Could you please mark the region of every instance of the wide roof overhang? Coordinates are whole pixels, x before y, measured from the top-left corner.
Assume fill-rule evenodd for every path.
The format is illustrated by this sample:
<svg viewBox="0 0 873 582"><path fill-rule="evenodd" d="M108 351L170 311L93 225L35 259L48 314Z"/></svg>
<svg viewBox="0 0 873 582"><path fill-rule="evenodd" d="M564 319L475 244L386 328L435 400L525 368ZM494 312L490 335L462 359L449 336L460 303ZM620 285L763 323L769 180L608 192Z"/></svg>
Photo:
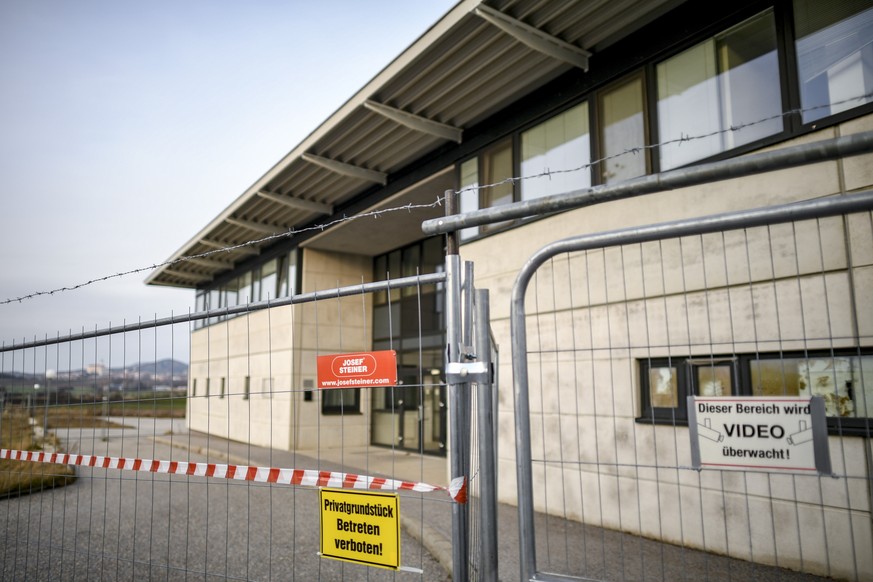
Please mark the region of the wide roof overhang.
<svg viewBox="0 0 873 582"><path fill-rule="evenodd" d="M203 286L275 242L273 236L329 219L338 208L369 190L390 184L397 172L448 143L462 143L465 130L574 67L585 71L597 52L648 23L678 4L679 0L510 0L498 1L462 0L181 248L145 279L147 284L192 287ZM364 221L353 221L340 225L305 243L313 247L375 255L403 244L402 238L421 238L420 230L410 230L408 217L392 213L380 217L379 232L405 233L390 238L366 236L370 244L361 245ZM410 186L388 199L396 206L433 199L433 193L451 186L453 178L447 170L423 181L427 188ZM230 246L232 250L184 260ZM423 220L432 215L416 215Z"/></svg>

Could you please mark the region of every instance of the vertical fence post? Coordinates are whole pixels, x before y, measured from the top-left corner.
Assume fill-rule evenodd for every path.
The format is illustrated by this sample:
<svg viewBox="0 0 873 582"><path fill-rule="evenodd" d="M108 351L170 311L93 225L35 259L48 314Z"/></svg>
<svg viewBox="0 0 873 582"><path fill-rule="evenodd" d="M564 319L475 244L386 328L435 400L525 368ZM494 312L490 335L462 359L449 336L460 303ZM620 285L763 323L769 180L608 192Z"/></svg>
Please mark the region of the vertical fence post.
<svg viewBox="0 0 873 582"><path fill-rule="evenodd" d="M491 376L491 369L490 300L488 290L476 290L475 312L476 330L476 350L478 361L484 364L489 376L487 380L478 382L478 422L479 466L480 522L480 550L479 554L480 578L487 582L497 582L497 546L496 441L494 437L494 420L495 410L492 397L493 387Z"/></svg>
<svg viewBox="0 0 873 582"><path fill-rule="evenodd" d="M462 332L461 309L461 267L456 233L449 233L447 237L446 254L446 332L447 336L446 367L451 363L461 362L461 336ZM464 434L465 404L467 400L464 391L465 384L448 382L449 413L449 434L450 478L466 477L465 466L465 442L469 442ZM453 579L457 582L465 582L468 577L468 541L467 508L466 504L454 503L452 507L452 539ZM449 215L455 212L455 193L449 189L446 193L446 211Z"/></svg>
<svg viewBox="0 0 873 582"><path fill-rule="evenodd" d="M534 576L536 567L534 527L534 516L532 494L532 465L530 415L528 387L527 342L525 315L525 297L528 283L537 266L528 261L519 274L513 287L510 316L512 359L514 394L518 501L520 550L519 554L520 580L529 580Z"/></svg>
<svg viewBox="0 0 873 582"><path fill-rule="evenodd" d="M474 267L472 261L465 261L464 266L464 277L462 285L462 320L463 324L462 349L460 353L461 361L469 361L471 351L475 342L474 335L474 295L475 291L474 280ZM465 383L463 411L464 415L462 429L463 447L464 475L470 476L471 472L471 455L473 438L472 429L473 399L473 391L470 383ZM474 537L472 533L468 541L472 542Z"/></svg>

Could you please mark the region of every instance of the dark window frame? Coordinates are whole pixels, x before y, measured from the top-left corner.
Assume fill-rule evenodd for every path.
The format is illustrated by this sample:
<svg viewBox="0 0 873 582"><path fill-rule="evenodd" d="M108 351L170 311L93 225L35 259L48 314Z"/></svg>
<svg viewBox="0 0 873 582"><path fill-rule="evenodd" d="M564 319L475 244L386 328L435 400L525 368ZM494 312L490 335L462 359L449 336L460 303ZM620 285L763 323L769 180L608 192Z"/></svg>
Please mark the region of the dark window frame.
<svg viewBox="0 0 873 582"><path fill-rule="evenodd" d="M321 391L321 413L326 416L341 415L346 415L348 414L357 415L361 414L361 388L343 388L341 389L331 389ZM338 403L332 402L333 398L328 398L328 395L332 395L341 393ZM352 402L347 402L350 395Z"/></svg>
<svg viewBox="0 0 873 582"><path fill-rule="evenodd" d="M282 297L289 297L299 294L302 284L302 248L297 246L278 251L272 251L244 262L218 277L208 286L197 288L195 292L195 306L197 311L223 308L227 307L227 286L236 282L247 274L250 278L246 296L241 296L239 289L234 290L237 294L236 305L258 302L262 292L261 269L272 260L276 261L275 283L270 291L270 300L280 299L279 292L284 281L283 276L287 278L287 294ZM238 315L220 315L204 320L194 321L194 330L196 330L237 317ZM293 279L291 272L291 255L294 255L294 268Z"/></svg>
<svg viewBox="0 0 873 582"><path fill-rule="evenodd" d="M588 183L594 187L593 177L594 165L590 164L594 157L593 145L597 140L592 138L595 128L592 116L591 94L587 94L584 98L574 100L567 106L536 118L534 122L526 123L515 132L516 145L514 155L517 159L516 166L520 175L523 162L523 139L525 134L544 125L560 116L564 115L576 108L585 105L587 113L586 121L588 125L589 151L588 170ZM524 198L524 180L517 182L517 193L515 202L536 200L539 196Z"/></svg>
<svg viewBox="0 0 873 582"><path fill-rule="evenodd" d="M508 146L511 170L509 178L518 175L518 170L520 166L518 141L520 133L515 131L513 134L496 141L485 148L477 154L477 160L478 203L479 209L496 207L485 204L494 188L483 188L483 185L488 185L496 181L504 180L508 178L486 178L486 157L495 153ZM480 235L502 230L511 223L497 223L478 227ZM513 180L509 183L510 195L510 203L518 202L520 196L520 190L517 185L517 181Z"/></svg>
<svg viewBox="0 0 873 582"><path fill-rule="evenodd" d="M596 154L592 153L592 161L603 160L605 147L602 101L605 95L638 79L642 90L641 96L643 138L642 153L645 168L644 173L636 177L640 177L652 174L655 168L651 153L654 148L650 147L653 140L652 125L657 119L653 112L650 102L655 86L647 66L643 66L629 72L600 87L591 93L589 108L594 110L590 134L592 141L597 145ZM602 162L592 163L592 185L603 185L607 183L603 176ZM592 146L592 152L596 151Z"/></svg>
<svg viewBox="0 0 873 582"><path fill-rule="evenodd" d="M640 416L635 419L637 423L676 426L688 426L687 395L696 393L697 383L693 370L710 365L722 365L727 362L732 362L734 384L730 395L752 397L751 365L752 361L853 357L873 357L873 347L841 349L752 353L717 356L685 356L638 358L636 362L640 400ZM677 372L678 402L676 408L652 407L649 369L674 366ZM873 417L845 417L827 416L828 434L836 436L860 436L870 438L873 434Z"/></svg>
<svg viewBox="0 0 873 582"><path fill-rule="evenodd" d="M691 32L677 32L674 38L655 22L639 35L633 35L621 43L632 44L636 38L646 38L653 33L659 35L663 41L644 59L638 58L636 49L619 48L614 59L606 57L612 50L605 51L601 58L615 70L601 75L594 85L578 84L581 88L578 94L546 112L506 132L497 134L479 149L455 161L456 182L460 184L461 164L477 158L480 186L482 178L481 156L501 142L511 139L513 144L514 176L520 176L520 137L523 132L585 101L589 103L590 150L592 161L603 158L603 145L600 138L602 116L597 103L601 93L635 75L641 75L643 86L643 105L647 175L660 172L660 151L653 145L659 142L656 76L654 72L657 64L678 55L703 41L729 29L771 8L775 17L777 58L779 71L779 83L782 99L783 126L782 131L686 164L675 169L731 158L873 113L873 102L865 104L804 124L799 113L800 100L793 4L792 0L774 0L743 3L716 11L710 20ZM464 238L465 244L518 226L539 218L539 217L503 222ZM591 185L603 184L599 164L593 164L591 170ZM672 14L696 13L699 9L689 3L664 16L670 19ZM520 187L514 187L514 201L520 200ZM479 209L485 208L479 196ZM623 54L631 50L633 57Z"/></svg>

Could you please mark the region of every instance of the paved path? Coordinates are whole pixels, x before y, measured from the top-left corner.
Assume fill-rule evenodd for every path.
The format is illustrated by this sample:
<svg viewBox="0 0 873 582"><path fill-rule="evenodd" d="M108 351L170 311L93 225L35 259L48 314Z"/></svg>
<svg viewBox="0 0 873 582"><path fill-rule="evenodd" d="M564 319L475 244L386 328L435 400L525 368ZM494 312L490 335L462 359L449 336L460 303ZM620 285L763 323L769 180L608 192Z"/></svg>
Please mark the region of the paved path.
<svg viewBox="0 0 873 582"><path fill-rule="evenodd" d="M419 573L389 571L318 558L319 533L318 492L314 489L182 476L173 476L80 468L80 479L71 487L0 502L0 580L180 580L184 579L365 580L448 580L451 567L451 502L446 493L401 493L402 565L423 571ZM446 459L369 446L295 453L253 446L185 430L182 421L142 419L116 419L129 429L76 429L59 433L73 453L350 472L446 486L449 481ZM535 529L551 535L538 535L537 557L542 565L548 561L587 579L626 580L810 580L814 577L699 552L573 522L537 515ZM517 509L501 503L498 509L499 580L519 580ZM477 511L474 497L470 510Z"/></svg>
<svg viewBox="0 0 873 582"><path fill-rule="evenodd" d="M674 546L638 537L537 514L535 525L537 532L549 531L550 535L538 535L537 555L541 565L552 563L557 571L570 572L587 579L620 580L713 580L812 581L820 578ZM259 459L270 465L291 468L316 468L398 478L443 486L449 482L446 458L412 454L380 447L365 446L298 453L271 451L198 433L189 433L174 439L174 446L201 452L211 451L212 458L223 458L230 462L244 462L248 459ZM401 509L403 529L413 537L450 573L452 568L451 531L451 503L442 495L430 495L420 499L404 499ZM498 512L498 578L505 581L520 580L517 507L499 503ZM476 512L476 498L471 499L471 511Z"/></svg>
<svg viewBox="0 0 873 582"><path fill-rule="evenodd" d="M401 534L401 564L422 572L398 572L319 558L318 490L307 488L79 467L79 478L72 486L0 502L0 580L217 580L221 579L290 580L448 580L444 568L408 533ZM164 420L133 419L137 429L73 429L59 434L72 453L202 462L224 462L231 443L210 438L199 448L199 435L180 433L180 425L172 428ZM294 467L335 469L327 460L321 460L321 467L304 467L320 460L246 446L245 457L251 465ZM425 495L402 495L401 515L407 505L426 503Z"/></svg>

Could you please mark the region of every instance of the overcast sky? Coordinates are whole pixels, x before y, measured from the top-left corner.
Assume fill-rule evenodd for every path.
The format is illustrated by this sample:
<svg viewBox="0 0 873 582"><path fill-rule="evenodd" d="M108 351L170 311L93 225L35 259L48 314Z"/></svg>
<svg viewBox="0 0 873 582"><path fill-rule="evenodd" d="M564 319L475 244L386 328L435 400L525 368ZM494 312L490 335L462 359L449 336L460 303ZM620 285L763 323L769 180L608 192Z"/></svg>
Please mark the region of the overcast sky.
<svg viewBox="0 0 873 582"><path fill-rule="evenodd" d="M251 0L153 0L146 2L111 0L0 0L0 301L64 287L160 263L177 250L435 22L457 0ZM194 291L145 286L146 271L67 292L0 305L0 342L20 341L179 313L193 308Z"/></svg>

